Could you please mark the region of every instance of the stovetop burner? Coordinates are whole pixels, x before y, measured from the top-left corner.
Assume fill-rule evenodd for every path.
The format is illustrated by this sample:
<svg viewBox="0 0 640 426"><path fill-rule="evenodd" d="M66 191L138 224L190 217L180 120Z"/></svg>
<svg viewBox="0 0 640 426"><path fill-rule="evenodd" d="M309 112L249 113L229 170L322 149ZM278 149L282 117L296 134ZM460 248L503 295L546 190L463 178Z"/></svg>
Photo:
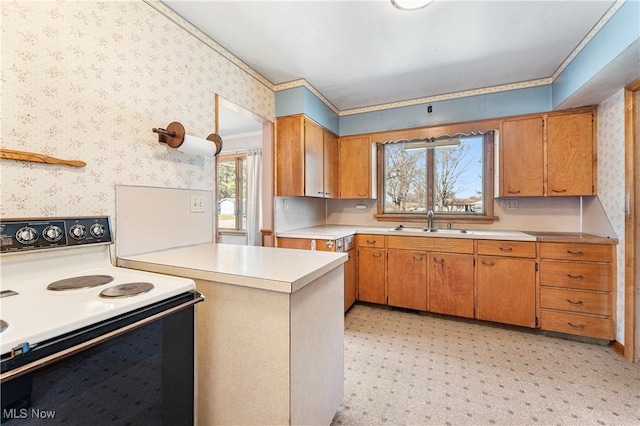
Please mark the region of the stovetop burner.
<svg viewBox="0 0 640 426"><path fill-rule="evenodd" d="M8 328L8 323L3 320L0 320L0 333L4 331L4 330Z"/></svg>
<svg viewBox="0 0 640 426"><path fill-rule="evenodd" d="M154 285L150 283L146 282L134 282L114 286L106 289L101 292L99 296L103 298L121 298L130 297L151 291L154 287Z"/></svg>
<svg viewBox="0 0 640 426"><path fill-rule="evenodd" d="M69 278L53 282L47 286L47 290L58 291L74 290L95 287L112 282L115 279L109 275L89 275L83 276Z"/></svg>

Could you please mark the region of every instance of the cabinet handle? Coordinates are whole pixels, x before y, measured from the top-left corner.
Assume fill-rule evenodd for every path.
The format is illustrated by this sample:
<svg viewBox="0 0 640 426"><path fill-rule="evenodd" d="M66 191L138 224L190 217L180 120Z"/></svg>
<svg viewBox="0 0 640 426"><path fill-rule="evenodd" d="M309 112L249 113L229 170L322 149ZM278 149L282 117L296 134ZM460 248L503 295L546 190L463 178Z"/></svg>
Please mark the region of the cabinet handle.
<svg viewBox="0 0 640 426"><path fill-rule="evenodd" d="M444 258L442 258L434 257L434 262L437 263L443 264L444 262Z"/></svg>
<svg viewBox="0 0 640 426"><path fill-rule="evenodd" d="M574 305L583 305L583 301L573 301L569 299L566 299L567 302Z"/></svg>
<svg viewBox="0 0 640 426"><path fill-rule="evenodd" d="M367 195L366 193L358 193L359 198L360 197L363 197Z"/></svg>
<svg viewBox="0 0 640 426"><path fill-rule="evenodd" d="M508 193L513 194L518 194L522 191L518 190L507 190Z"/></svg>
<svg viewBox="0 0 640 426"><path fill-rule="evenodd" d="M375 244L376 242L376 240L366 240L366 243L369 244Z"/></svg>
<svg viewBox="0 0 640 426"><path fill-rule="evenodd" d="M569 273L565 274L570 278L575 279L582 279L584 278L582 274L574 275L573 275Z"/></svg>
<svg viewBox="0 0 640 426"><path fill-rule="evenodd" d="M420 263L423 259L423 256L422 255L418 256L415 256L414 254L413 259L415 261L419 261Z"/></svg>
<svg viewBox="0 0 640 426"><path fill-rule="evenodd" d="M371 256L378 258L381 257L381 253L376 253Z"/></svg>
<svg viewBox="0 0 640 426"><path fill-rule="evenodd" d="M552 192L557 193L566 193L567 191L566 189L556 190L557 189L552 189Z"/></svg>
<svg viewBox="0 0 640 426"><path fill-rule="evenodd" d="M482 264L486 266L494 266L494 262L484 261L482 261Z"/></svg>
<svg viewBox="0 0 640 426"><path fill-rule="evenodd" d="M573 324L570 322L567 323L567 324L572 327L579 330L584 330L585 326L582 324L577 325Z"/></svg>
<svg viewBox="0 0 640 426"><path fill-rule="evenodd" d="M324 192L320 191L316 192L319 194L324 194Z"/></svg>
<svg viewBox="0 0 640 426"><path fill-rule="evenodd" d="M509 247L499 247L500 251L507 252L512 252L513 250L513 248Z"/></svg>
<svg viewBox="0 0 640 426"><path fill-rule="evenodd" d="M327 192L323 194L327 195L331 195L331 193Z"/></svg>
<svg viewBox="0 0 640 426"><path fill-rule="evenodd" d="M567 253L571 255L578 256L582 256L584 254L583 251L577 251L567 250Z"/></svg>

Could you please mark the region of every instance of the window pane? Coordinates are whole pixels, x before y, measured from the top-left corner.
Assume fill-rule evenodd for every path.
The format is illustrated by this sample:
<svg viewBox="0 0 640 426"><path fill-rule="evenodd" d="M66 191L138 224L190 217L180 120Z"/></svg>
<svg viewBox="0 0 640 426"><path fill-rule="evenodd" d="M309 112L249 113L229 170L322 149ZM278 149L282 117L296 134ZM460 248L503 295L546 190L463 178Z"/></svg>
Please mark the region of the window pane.
<svg viewBox="0 0 640 426"><path fill-rule="evenodd" d="M385 155L385 176L384 213L413 213L426 211L426 199L425 194L426 186L426 149L405 150L402 143L384 145Z"/></svg>
<svg viewBox="0 0 640 426"><path fill-rule="evenodd" d="M470 138L461 139L460 144L456 146L434 148L435 159L434 174L434 193L433 208L434 212L459 213L483 213L483 137Z"/></svg>
<svg viewBox="0 0 640 426"><path fill-rule="evenodd" d="M218 220L219 228L224 229L236 229L236 181L235 158L227 160L220 159L218 165Z"/></svg>

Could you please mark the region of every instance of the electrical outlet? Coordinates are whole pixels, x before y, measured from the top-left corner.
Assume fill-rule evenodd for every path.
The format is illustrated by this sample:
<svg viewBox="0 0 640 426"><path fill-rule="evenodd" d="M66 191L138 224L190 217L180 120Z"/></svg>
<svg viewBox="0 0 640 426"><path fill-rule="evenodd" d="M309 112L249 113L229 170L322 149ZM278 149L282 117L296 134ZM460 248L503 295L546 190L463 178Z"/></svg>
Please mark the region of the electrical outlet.
<svg viewBox="0 0 640 426"><path fill-rule="evenodd" d="M283 199L283 210L286 211L289 209L289 204L288 199Z"/></svg>
<svg viewBox="0 0 640 426"><path fill-rule="evenodd" d="M200 196L192 195L190 198L190 212L195 213L205 212L204 211L204 196Z"/></svg>
<svg viewBox="0 0 640 426"><path fill-rule="evenodd" d="M518 200L516 199L503 199L501 203L502 204L502 208L506 210L509 209L518 209Z"/></svg>

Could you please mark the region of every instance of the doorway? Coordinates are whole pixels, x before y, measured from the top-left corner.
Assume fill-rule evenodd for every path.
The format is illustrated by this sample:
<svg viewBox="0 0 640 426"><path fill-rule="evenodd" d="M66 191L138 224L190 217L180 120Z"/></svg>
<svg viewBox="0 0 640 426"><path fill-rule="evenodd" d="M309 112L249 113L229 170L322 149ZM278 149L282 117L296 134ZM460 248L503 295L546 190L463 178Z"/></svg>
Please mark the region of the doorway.
<svg viewBox="0 0 640 426"><path fill-rule="evenodd" d="M273 156L272 152L273 142L273 126L272 122L215 94L215 131L222 137L223 145L221 153L216 157L215 174L215 203L217 210L215 217L215 242L248 245L273 245L271 239L273 224Z"/></svg>

